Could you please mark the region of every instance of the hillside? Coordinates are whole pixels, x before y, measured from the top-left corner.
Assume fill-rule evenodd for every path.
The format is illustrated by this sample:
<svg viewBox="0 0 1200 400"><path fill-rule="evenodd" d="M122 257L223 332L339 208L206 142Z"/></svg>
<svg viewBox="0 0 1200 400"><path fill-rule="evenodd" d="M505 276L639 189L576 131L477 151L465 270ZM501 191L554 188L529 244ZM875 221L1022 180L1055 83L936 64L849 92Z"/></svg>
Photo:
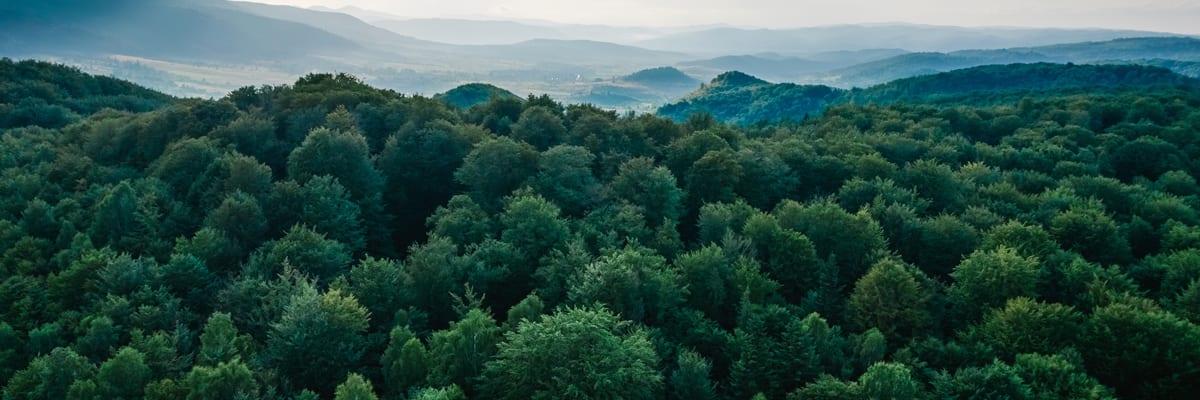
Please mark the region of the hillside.
<svg viewBox="0 0 1200 400"><path fill-rule="evenodd" d="M44 2L0 2L0 54L12 55L81 54L99 55L120 54L154 58L214 62L293 61L312 57L341 55L360 49L360 45L351 40L305 24L265 17L233 8L226 2L214 0L122 0L99 3L82 0L48 0Z"/></svg>
<svg viewBox="0 0 1200 400"><path fill-rule="evenodd" d="M673 67L658 67L656 68L644 69L620 78L621 81L640 85L651 88L658 88L671 89L679 87L693 87L700 84L700 81Z"/></svg>
<svg viewBox="0 0 1200 400"><path fill-rule="evenodd" d="M968 50L945 53L921 53L905 54L821 73L818 81L841 87L865 87L898 79L984 65L1043 62L1066 63L1118 63L1155 58L1182 61L1200 61L1200 39L1176 37L1144 37L1095 42L1087 42L994 50Z"/></svg>
<svg viewBox="0 0 1200 400"><path fill-rule="evenodd" d="M848 91L821 86L805 86L790 84L773 84L742 73L733 72L722 75L708 85L678 102L661 107L658 114L680 121L695 113L706 112L723 121L739 124L745 124L763 121L800 120L820 112L832 105L848 103L870 104L905 103L957 103L990 104L1013 101L1021 97L1049 92L1068 93L1101 93L1168 88L1200 89L1200 81L1173 72L1164 68L1139 65L1089 65L1037 63L980 66L898 80L868 88Z"/></svg>
<svg viewBox="0 0 1200 400"><path fill-rule="evenodd" d="M0 120L0 129L30 125L58 128L105 108L131 112L145 112L161 107L174 101L171 97L127 82L106 77L84 74L77 69L60 65L34 61L15 61L5 58L0 60L0 114L5 115Z"/></svg>
<svg viewBox="0 0 1200 400"><path fill-rule="evenodd" d="M1035 64L994 65L975 67L898 80L863 90L857 90L850 93L850 100L861 103L881 103L904 102L919 103L946 102L985 103L1048 92L1070 93L1079 92L1098 93L1130 89L1147 90L1158 88L1186 87L1195 90L1200 89L1200 80L1177 74L1165 68L1134 65L1088 65L1039 63Z"/></svg>
<svg viewBox="0 0 1200 400"><path fill-rule="evenodd" d="M671 33L684 28L668 28L625 26L587 25L560 23L544 21L523 21L445 18L417 18L385 17L341 7L340 11L359 16L375 25L400 34L438 42L465 45L487 45L510 44L539 39L566 40L590 40L632 45L642 38L659 36Z"/></svg>
<svg viewBox="0 0 1200 400"><path fill-rule="evenodd" d="M678 121L684 120L693 114L703 112L713 115L718 120L736 124L747 124L763 121L802 120L811 114L816 114L843 97L843 91L825 86L798 85L786 83L774 84L740 72L729 72L719 76L692 94L675 103L663 106L658 110L658 114Z"/></svg>
<svg viewBox="0 0 1200 400"><path fill-rule="evenodd" d="M472 83L462 85L443 93L434 96L434 98L445 102L448 104L461 109L468 109L477 105L485 103L496 97L503 98L520 99L520 97L507 90L498 87L493 85L481 83Z"/></svg>
<svg viewBox="0 0 1200 400"><path fill-rule="evenodd" d="M1136 59L1128 61L1112 61L1108 63L1118 64L1125 63L1129 64L1155 66L1168 69L1179 74L1195 78L1200 78L1200 61L1182 61L1154 58L1156 59Z"/></svg>
<svg viewBox="0 0 1200 400"><path fill-rule="evenodd" d="M237 1L228 3L228 7L269 18L294 22L318 28L339 36L380 50L384 49L398 51L418 49L437 49L446 47L440 44L421 40L399 34L365 22L353 16L344 13L321 11L296 7Z"/></svg>
<svg viewBox="0 0 1200 400"><path fill-rule="evenodd" d="M951 53L911 53L865 63L825 73L823 81L845 87L867 87L880 83L904 78L984 65L1041 62L1048 61L1049 57L1040 53L1025 51L995 50L976 50Z"/></svg>

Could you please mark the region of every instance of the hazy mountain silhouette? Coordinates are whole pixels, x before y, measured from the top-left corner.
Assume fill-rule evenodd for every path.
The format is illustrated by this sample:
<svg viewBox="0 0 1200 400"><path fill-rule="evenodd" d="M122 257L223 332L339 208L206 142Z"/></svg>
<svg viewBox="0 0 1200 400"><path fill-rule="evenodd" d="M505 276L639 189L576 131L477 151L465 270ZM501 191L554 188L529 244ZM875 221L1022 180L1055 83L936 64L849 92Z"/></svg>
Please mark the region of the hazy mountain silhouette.
<svg viewBox="0 0 1200 400"><path fill-rule="evenodd" d="M639 46L655 49L702 54L750 54L764 52L774 52L796 54L831 51L888 48L899 48L911 51L938 52L972 49L986 49L1035 46L1063 43L1114 39L1123 37L1174 36L1179 35L1127 30L1015 28L975 28L905 24L873 24L869 25L842 25L788 29L760 29L720 28L674 34L638 42Z"/></svg>
<svg viewBox="0 0 1200 400"><path fill-rule="evenodd" d="M203 61L245 62L249 61L292 59L326 55L333 56L360 49L359 44L310 25L260 16L230 7L230 3L216 0L122 0L99 2L80 0L49 0L42 2L6 2L0 5L0 22L5 28L0 30L0 52L6 55L19 54L69 54L84 55L123 54Z"/></svg>

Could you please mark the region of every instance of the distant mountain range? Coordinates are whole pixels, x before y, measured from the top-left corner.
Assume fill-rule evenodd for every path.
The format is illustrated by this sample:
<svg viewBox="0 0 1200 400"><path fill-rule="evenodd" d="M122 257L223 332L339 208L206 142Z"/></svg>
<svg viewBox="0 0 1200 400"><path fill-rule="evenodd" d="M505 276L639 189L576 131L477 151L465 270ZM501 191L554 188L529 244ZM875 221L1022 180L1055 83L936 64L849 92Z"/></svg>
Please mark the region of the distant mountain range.
<svg viewBox="0 0 1200 400"><path fill-rule="evenodd" d="M833 105L848 103L875 104L906 102L935 104L942 101L965 103L983 103L1010 101L1029 94L1050 91L1065 93L1085 90L1090 93L1141 88L1179 87L1189 90L1200 90L1200 80L1184 76L1163 68L1140 65L1088 65L1036 63L1030 64L990 65L897 80L865 89L845 90L822 85L799 85L787 83L770 83L740 72L725 73L678 102L660 107L658 114L677 120L684 120L697 113L707 113L722 121L739 124L750 124L762 121L802 120Z"/></svg>
<svg viewBox="0 0 1200 400"><path fill-rule="evenodd" d="M0 0L0 57L54 59L82 66L91 72L124 68L122 76L153 77L155 87L185 96L228 92L244 81L282 81L313 71L343 71L357 74L373 84L408 92L438 92L465 82L489 81L522 93L548 93L562 99L591 102L613 108L644 110L677 99L699 86L697 79L707 80L734 70L774 81L825 85L842 88L865 87L897 79L983 65L1039 62L1155 65L1195 76L1200 68L1200 39L1164 33L1093 29L971 28L901 24L845 25L789 29L749 29L729 27L650 28L560 24L540 21L481 21L461 19L416 19L358 8L307 8L221 0L44 0L20 2Z"/></svg>
<svg viewBox="0 0 1200 400"><path fill-rule="evenodd" d="M906 24L869 24L865 25L842 25L784 29L760 29L718 28L673 34L638 42L639 47L697 54L727 55L772 52L793 55L833 51L890 48L897 48L920 52L943 52L970 49L992 49L1049 45L1061 43L1110 40L1119 38L1161 36L1181 36L1147 31L1088 29L1001 28L989 27L975 28Z"/></svg>
<svg viewBox="0 0 1200 400"><path fill-rule="evenodd" d="M360 43L304 23L266 17L238 9L233 3L221 1L153 0L118 0L99 2L87 0L43 0L30 2L0 2L0 54L8 55L65 54L122 54L146 57L215 62L242 62L253 60L301 59L324 56L339 56L362 50Z"/></svg>
<svg viewBox="0 0 1200 400"><path fill-rule="evenodd" d="M724 56L708 59L686 61L679 64L679 66L701 75L714 76L723 72L735 70L772 80L783 81L794 81L808 75L905 54L908 51L897 49L869 49L861 50L813 53L802 57L781 55L777 53L764 53L752 55L740 55Z"/></svg>

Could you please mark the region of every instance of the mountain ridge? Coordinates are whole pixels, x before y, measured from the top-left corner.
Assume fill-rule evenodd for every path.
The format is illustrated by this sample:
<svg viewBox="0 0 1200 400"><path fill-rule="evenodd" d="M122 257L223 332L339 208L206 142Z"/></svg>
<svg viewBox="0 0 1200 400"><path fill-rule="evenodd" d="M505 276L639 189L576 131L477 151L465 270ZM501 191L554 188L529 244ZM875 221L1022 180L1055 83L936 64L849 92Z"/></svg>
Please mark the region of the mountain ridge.
<svg viewBox="0 0 1200 400"><path fill-rule="evenodd" d="M725 73L679 101L659 107L658 114L679 121L684 120L697 113L707 113L722 121L738 124L748 124L786 120L802 120L833 105L848 103L858 104L909 102L934 103L945 101L974 101L985 103L1011 100L1022 95L1051 91L1068 92L1084 90L1095 92L1116 91L1139 88L1176 87L1200 91L1200 80L1175 73L1165 68L1139 65L1105 65L1029 63L979 66L897 80L863 89L845 90L823 85L800 85L789 83L771 83L743 73L734 71Z"/></svg>

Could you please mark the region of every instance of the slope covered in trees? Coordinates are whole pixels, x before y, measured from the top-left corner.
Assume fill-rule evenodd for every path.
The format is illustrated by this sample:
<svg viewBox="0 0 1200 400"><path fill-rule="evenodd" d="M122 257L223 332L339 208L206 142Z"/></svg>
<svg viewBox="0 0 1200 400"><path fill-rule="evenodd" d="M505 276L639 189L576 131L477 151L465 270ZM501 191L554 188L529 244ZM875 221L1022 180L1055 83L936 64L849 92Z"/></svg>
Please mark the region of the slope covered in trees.
<svg viewBox="0 0 1200 400"><path fill-rule="evenodd" d="M690 89L695 87L702 82L673 67L659 67L639 71L620 78L621 81L646 87L652 89L662 91L670 91L677 90L683 87Z"/></svg>
<svg viewBox="0 0 1200 400"><path fill-rule="evenodd" d="M1200 90L1200 80L1177 74L1165 68L1130 65L1085 65L1038 63L1036 64L988 65L917 77L898 80L859 91L852 91L851 99L860 103L873 102L912 102L953 101L983 103L1048 92L1086 91L1092 93L1128 90L1141 90L1178 87L1188 90Z"/></svg>
<svg viewBox="0 0 1200 400"><path fill-rule="evenodd" d="M159 107L170 101L169 97L127 82L105 77L84 75L74 68L31 61L15 62L8 59L0 59L0 116L0 129L30 125L35 125L50 128L59 128L77 120L83 115L94 113L104 108L135 112L148 111Z"/></svg>
<svg viewBox="0 0 1200 400"><path fill-rule="evenodd" d="M829 71L818 75L821 80L840 87L867 87L893 80L985 65L1002 64L1050 62L1057 63L1110 63L1117 62L1161 66L1180 73L1189 72L1186 64L1153 62L1154 58L1186 63L1200 60L1200 39L1187 37L1136 37L1094 42L1067 43L1044 46L986 50L964 50L945 53L929 52L904 54Z"/></svg>
<svg viewBox="0 0 1200 400"><path fill-rule="evenodd" d="M1200 389L1200 164L1200 94L1188 88L1157 86L1125 91L1039 91L1009 102L835 106L801 123L740 127L697 116L681 124L652 115L622 114L535 97L520 101L499 97L467 111L439 101L372 88L347 75L313 74L290 85L243 88L219 100L178 99L49 64L4 62L6 87L46 88L44 99L76 114L67 120L12 118L20 100L0 97L0 221L0 390L3 399L700 399L1187 399ZM728 74L721 84L770 90L753 78Z"/></svg>
<svg viewBox="0 0 1200 400"><path fill-rule="evenodd" d="M658 114L680 121L701 113L709 114L721 121L739 124L795 120L818 114L833 105L848 103L866 104L915 103L953 103L992 104L1017 101L1026 96L1036 96L1050 92L1061 94L1073 92L1102 93L1170 88L1192 91L1200 90L1200 80L1177 74L1163 68L1137 65L1085 65L1039 63L1035 64L989 65L898 80L864 89L843 90L817 85L774 84L737 72L724 74L679 102L661 107Z"/></svg>
<svg viewBox="0 0 1200 400"><path fill-rule="evenodd" d="M482 104L486 103L494 98L505 99L519 99L519 97L509 91L493 85L482 83L471 83L469 84L461 85L444 93L438 94L433 98L441 100L455 107L466 109Z"/></svg>
<svg viewBox="0 0 1200 400"><path fill-rule="evenodd" d="M787 83L774 84L737 71L722 74L690 95L672 104L665 105L659 108L657 114L681 121L696 113L707 113L724 122L746 124L762 121L774 121L794 117L803 118L808 115L821 112L830 104L840 101L844 96L844 91L826 86L814 85L799 85Z"/></svg>

